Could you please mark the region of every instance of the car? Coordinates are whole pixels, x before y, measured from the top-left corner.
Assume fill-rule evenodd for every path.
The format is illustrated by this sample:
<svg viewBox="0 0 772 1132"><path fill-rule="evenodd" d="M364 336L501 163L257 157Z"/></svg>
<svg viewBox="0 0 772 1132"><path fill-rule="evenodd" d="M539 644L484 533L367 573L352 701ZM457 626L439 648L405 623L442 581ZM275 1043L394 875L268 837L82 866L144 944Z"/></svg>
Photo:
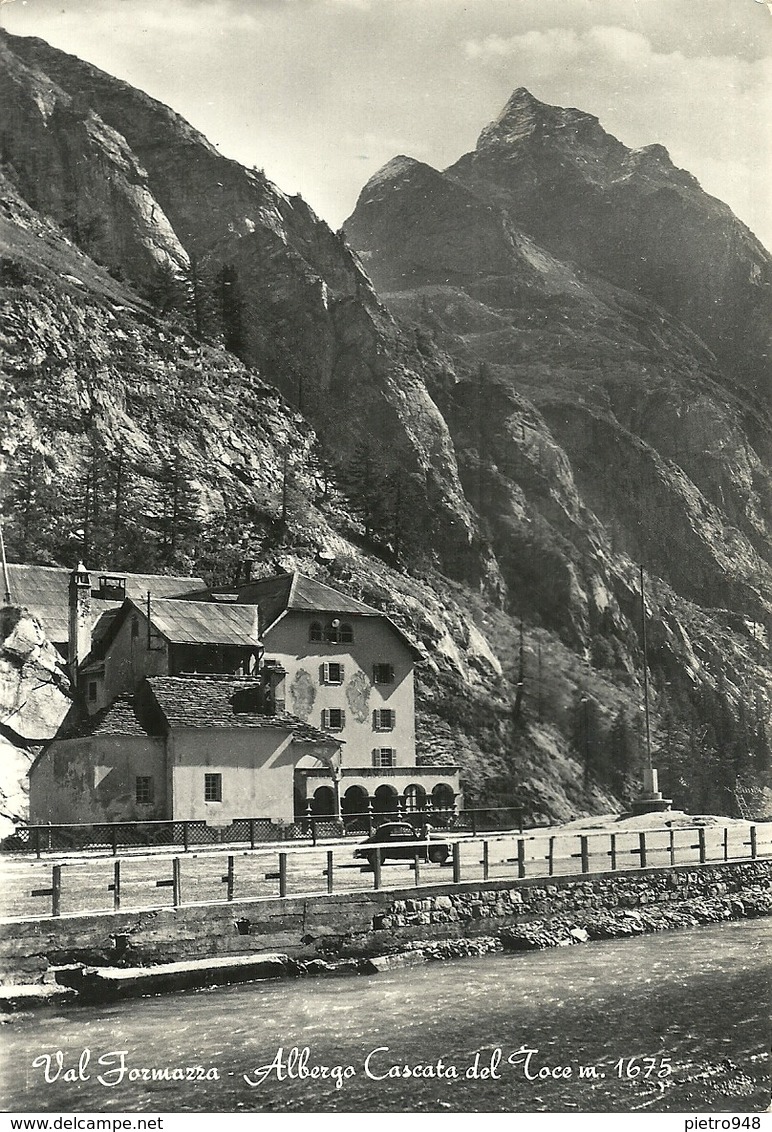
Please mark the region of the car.
<svg viewBox="0 0 772 1132"><path fill-rule="evenodd" d="M373 869L377 859L382 863L386 858L414 860L417 847L419 859L443 865L451 852L447 843L441 842L429 847L424 843L435 835L430 829L425 836L408 822L388 822L379 826L362 844L354 853L355 858L365 858ZM419 847L414 846L411 842L421 842Z"/></svg>

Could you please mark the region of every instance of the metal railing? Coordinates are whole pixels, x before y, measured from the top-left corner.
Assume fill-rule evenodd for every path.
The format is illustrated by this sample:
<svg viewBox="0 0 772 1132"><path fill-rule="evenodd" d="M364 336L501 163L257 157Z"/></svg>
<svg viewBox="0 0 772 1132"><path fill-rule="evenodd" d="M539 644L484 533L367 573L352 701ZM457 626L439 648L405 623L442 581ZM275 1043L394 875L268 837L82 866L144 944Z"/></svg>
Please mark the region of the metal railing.
<svg viewBox="0 0 772 1132"><path fill-rule="evenodd" d="M457 811L437 808L415 810L365 811L343 814L341 820L325 815L306 815L287 823L275 822L268 818L239 818L222 825L210 824L203 820L118 822L20 826L0 847L5 852L34 852L38 858L49 852L106 850L116 856L121 849L180 846L186 853L195 847L234 845L248 845L252 850L262 843L310 840L314 845L320 840L370 834L383 822L406 821L418 827L428 822L434 827L446 830L477 832L507 829L523 830L524 812L523 807L499 807Z"/></svg>
<svg viewBox="0 0 772 1132"><path fill-rule="evenodd" d="M611 874L626 870L755 860L772 856L772 824L746 826L655 828L626 832L546 833L451 839L433 836L428 841L370 842L329 846L246 850L239 855L214 852L180 857L134 857L111 860L95 858L49 864L34 862L21 866L51 883L29 890L18 877L3 886L2 919L38 916L149 909L290 897L468 882L511 881L572 875ZM171 905L149 902L157 889L170 889ZM435 859L443 845L448 859L440 866Z"/></svg>

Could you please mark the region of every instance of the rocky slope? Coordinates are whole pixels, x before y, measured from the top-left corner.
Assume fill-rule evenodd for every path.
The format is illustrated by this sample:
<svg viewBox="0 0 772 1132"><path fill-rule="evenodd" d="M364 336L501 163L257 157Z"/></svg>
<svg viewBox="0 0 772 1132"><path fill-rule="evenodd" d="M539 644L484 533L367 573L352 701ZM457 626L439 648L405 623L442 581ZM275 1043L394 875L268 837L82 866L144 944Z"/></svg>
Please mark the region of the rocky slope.
<svg viewBox="0 0 772 1132"><path fill-rule="evenodd" d="M739 383L730 393L725 371L695 332L650 298L543 247L491 193L401 158L364 191L352 236L397 321L381 302L354 254L299 198L288 199L260 173L227 160L176 114L126 85L40 41L0 38L0 88L8 113L3 134L3 204L0 213L4 363L0 443L8 546L16 560L69 563L75 554L126 569L188 571L224 582L250 558L261 573L297 567L388 611L424 649L418 687L420 759L460 761L468 801L489 804L524 799L532 812L563 818L607 808L634 790L640 761L641 664L637 561L646 563L657 743L662 743L682 803L730 809L735 773L757 775L767 764L768 610L768 423Z"/></svg>
<svg viewBox="0 0 772 1132"><path fill-rule="evenodd" d="M732 381L742 383L761 398L769 395L770 295L770 258L761 244L723 203L705 194L692 174L675 167L661 144L631 151L604 130L596 118L579 110L547 106L521 87L515 91L497 119L482 131L475 150L465 155L446 172L500 204L522 229L563 261L575 262L633 293L648 297L694 330L714 352Z"/></svg>
<svg viewBox="0 0 772 1132"><path fill-rule="evenodd" d="M427 349L440 348L451 357L458 380L430 385L452 433L467 496L474 502L516 609L526 620L556 627L580 651L588 646L602 668L630 671L635 582L631 562L643 562L656 596L657 639L676 654L654 681L660 690L710 683L739 718L768 710L769 674L768 633L772 594L772 495L768 360L770 256L726 206L704 194L690 174L674 168L661 146L632 153L586 113L544 105L520 88L475 148L443 173L402 155L392 160L367 183L344 229L390 309ZM689 657L697 624L714 642Z"/></svg>
<svg viewBox="0 0 772 1132"><path fill-rule="evenodd" d="M287 198L261 174L222 157L204 137L168 108L102 72L35 39L2 36L3 99L14 108L4 126L5 159L17 173L24 199L67 227L81 247L118 274L152 289L163 269L181 267L194 300L198 326L215 321L207 308L218 302L223 285L231 290L225 338L245 362L255 364L293 399L299 400L336 457L346 457L357 442L367 441L383 472L402 467L421 480L427 510L436 518L437 540L449 565L463 573L476 568L473 521L459 486L453 451L445 424L425 388L422 358L408 348L347 247L300 198Z"/></svg>

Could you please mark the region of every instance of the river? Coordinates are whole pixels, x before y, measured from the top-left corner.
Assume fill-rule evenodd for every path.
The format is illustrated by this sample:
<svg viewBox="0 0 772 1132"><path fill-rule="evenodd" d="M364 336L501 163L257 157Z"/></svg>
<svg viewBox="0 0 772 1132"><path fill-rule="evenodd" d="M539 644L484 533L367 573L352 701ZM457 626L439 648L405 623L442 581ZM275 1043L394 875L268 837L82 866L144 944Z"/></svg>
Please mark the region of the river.
<svg viewBox="0 0 772 1132"><path fill-rule="evenodd" d="M370 977L334 977L213 989L96 1007L48 1008L14 1018L2 1027L3 1058L0 1080L5 1106L13 1112L358 1111L495 1111L756 1112L769 1104L770 1066L768 1057L769 921L758 920L544 951L429 964ZM198 1067L192 1080L130 1080L133 1070ZM301 1076L323 1066L331 1075Z"/></svg>

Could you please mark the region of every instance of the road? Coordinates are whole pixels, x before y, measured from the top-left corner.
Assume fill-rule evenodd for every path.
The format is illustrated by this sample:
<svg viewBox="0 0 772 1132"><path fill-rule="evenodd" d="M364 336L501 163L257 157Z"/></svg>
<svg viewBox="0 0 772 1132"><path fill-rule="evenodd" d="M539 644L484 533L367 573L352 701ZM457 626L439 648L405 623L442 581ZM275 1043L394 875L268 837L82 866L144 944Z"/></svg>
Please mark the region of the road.
<svg viewBox="0 0 772 1132"><path fill-rule="evenodd" d="M327 891L327 853L333 852L333 891L342 893L373 889L374 871L353 857L357 842L336 843L317 847L285 845L251 851L236 847L186 853L168 850L120 856L121 911L173 907L172 873L174 856L180 859L181 902L186 903L221 901L227 898L226 874L229 852L234 858L233 899L240 900L279 896L279 851L286 852L286 895L316 895ZM49 854L40 860L14 853L0 857L0 919L47 916L51 914L51 895L32 895L33 891L52 887L52 865L61 865L61 914L112 911L114 897L108 887L113 882L115 859L108 855ZM487 878L493 880L549 876L550 830L526 833L518 862L518 833L458 838L461 881L484 881L486 871L484 846L487 842ZM749 856L746 826L729 824L725 848L723 826L709 826L705 831L706 860L718 861ZM552 875L558 876L581 872L581 843L579 834L553 834ZM698 833L693 827L672 830L674 864L699 862ZM611 867L609 833L593 833L586 840L589 873L605 872ZM616 869L640 868L639 831L616 833ZM646 863L651 866L671 864L670 829L657 829L646 834ZM382 867L381 888L411 888L416 881L411 861L386 861ZM421 862L419 878L421 885L451 883L454 875L451 859L443 866ZM759 826L758 855L770 855L772 827Z"/></svg>

